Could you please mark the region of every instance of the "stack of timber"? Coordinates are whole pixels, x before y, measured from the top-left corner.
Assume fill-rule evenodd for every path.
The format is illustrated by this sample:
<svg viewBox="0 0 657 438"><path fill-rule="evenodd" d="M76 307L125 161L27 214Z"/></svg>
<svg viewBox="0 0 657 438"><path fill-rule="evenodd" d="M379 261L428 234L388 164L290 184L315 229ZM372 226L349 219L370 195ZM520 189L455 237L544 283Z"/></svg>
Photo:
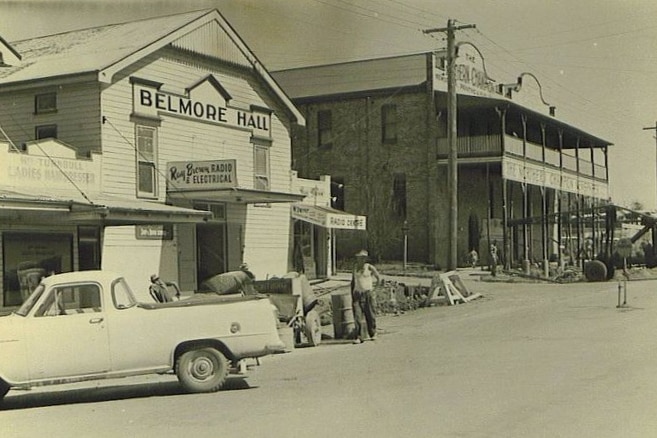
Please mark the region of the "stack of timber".
<svg viewBox="0 0 657 438"><path fill-rule="evenodd" d="M432 282L429 300L432 305L441 304L453 305L461 303L465 303L483 296L479 293L472 293L467 288L456 271L450 271L448 272L439 274L433 277Z"/></svg>

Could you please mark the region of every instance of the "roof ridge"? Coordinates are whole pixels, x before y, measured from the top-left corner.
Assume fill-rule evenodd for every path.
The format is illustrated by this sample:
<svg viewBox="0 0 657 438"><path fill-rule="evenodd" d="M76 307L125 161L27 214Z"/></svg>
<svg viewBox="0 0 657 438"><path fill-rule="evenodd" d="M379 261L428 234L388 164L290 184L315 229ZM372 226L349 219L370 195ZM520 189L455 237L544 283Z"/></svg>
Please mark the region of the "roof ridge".
<svg viewBox="0 0 657 438"><path fill-rule="evenodd" d="M32 41L69 34L88 31L92 30L137 23L140 22L154 21L175 16L190 15L198 14L198 18L214 11L217 9L211 8L205 8L192 11L163 15L154 17L149 17L107 24L96 26L92 26L78 29L74 29L66 31L17 40L8 43L12 45Z"/></svg>

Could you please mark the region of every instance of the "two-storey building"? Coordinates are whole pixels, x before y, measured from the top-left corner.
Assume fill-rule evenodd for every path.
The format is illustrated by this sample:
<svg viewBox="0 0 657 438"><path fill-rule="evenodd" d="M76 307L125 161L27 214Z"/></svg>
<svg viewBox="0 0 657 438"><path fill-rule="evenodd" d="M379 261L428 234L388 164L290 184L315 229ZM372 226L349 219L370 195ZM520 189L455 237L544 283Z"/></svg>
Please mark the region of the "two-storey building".
<svg viewBox="0 0 657 438"><path fill-rule="evenodd" d="M248 47L217 10L206 10L93 28L13 42L0 41L0 190L1 300L4 307L20 304L28 281L49 273L102 267L122 272L145 293L151 272L178 283L183 290L194 290L206 278L236 268L245 261L259 278L286 273L291 267L292 229L289 204L305 198L292 190L291 163L291 129L305 120Z"/></svg>
<svg viewBox="0 0 657 438"><path fill-rule="evenodd" d="M447 136L447 79L444 51L291 69L271 73L303 114L308 123L294 132L293 163L300 176L308 178L331 173L339 206L367 216L370 251L381 258L401 260L407 239L409 260L446 266L448 257L450 194L448 190L449 146ZM496 242L505 264L510 265L560 259L569 253L576 259L590 240L593 252L600 243L599 223L587 223L591 208L603 205L608 199L608 142L557 118L554 106L546 102L537 77L524 72L512 83L499 83L489 78L481 55L473 45L460 45L456 70L457 90L458 248L459 264L465 261L468 253L475 248L484 260L492 243ZM348 257L356 249L348 235L338 245L341 257Z"/></svg>

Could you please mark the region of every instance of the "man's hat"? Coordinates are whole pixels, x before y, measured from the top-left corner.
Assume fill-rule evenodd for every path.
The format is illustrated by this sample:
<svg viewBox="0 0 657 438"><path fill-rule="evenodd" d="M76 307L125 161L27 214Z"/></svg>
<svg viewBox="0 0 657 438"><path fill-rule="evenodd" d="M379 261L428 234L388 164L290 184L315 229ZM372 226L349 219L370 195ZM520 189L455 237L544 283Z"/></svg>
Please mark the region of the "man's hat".
<svg viewBox="0 0 657 438"><path fill-rule="evenodd" d="M367 251L365 250L361 250L354 256L357 257L368 257L369 255Z"/></svg>
<svg viewBox="0 0 657 438"><path fill-rule="evenodd" d="M156 274L152 274L150 277L151 282L153 282L159 279L159 276Z"/></svg>

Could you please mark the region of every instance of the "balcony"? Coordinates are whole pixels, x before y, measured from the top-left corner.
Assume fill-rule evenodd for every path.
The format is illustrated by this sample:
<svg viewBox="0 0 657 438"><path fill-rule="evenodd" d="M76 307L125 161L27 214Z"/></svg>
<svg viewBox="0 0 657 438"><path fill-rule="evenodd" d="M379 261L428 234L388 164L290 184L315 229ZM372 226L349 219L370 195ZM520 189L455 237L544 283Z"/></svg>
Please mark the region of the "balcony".
<svg viewBox="0 0 657 438"><path fill-rule="evenodd" d="M500 140L498 135L481 135L483 136L457 137L457 148L459 158L484 157L497 156L501 157L501 147ZM447 138L439 138L437 141L437 154L438 158L447 158L449 154L449 143Z"/></svg>
<svg viewBox="0 0 657 438"><path fill-rule="evenodd" d="M578 161L579 163L579 175L592 177L606 181L607 175L605 166L598 164L593 164L590 160L586 160L582 158L576 158L574 150L567 150L560 154L558 150L545 148L545 158L543 161L543 150L542 146L532 143L526 141L526 158L532 162L544 164L558 168L577 174L578 172ZM523 140L513 136L505 136L505 149L507 154L521 158L523 157ZM562 167L560 165L561 161Z"/></svg>
<svg viewBox="0 0 657 438"><path fill-rule="evenodd" d="M574 175L586 176L605 181L608 176L604 165L594 164L589 160L575 157L575 150L565 150L562 155L558 150L547 148L543 150L542 146L527 141L525 147L527 161L558 169L562 169ZM468 137L457 137L458 158L469 158L502 157L501 143L499 135L484 135ZM514 136L504 136L506 154L512 157L523 159L523 140ZM449 152L449 144L447 138L438 138L437 143L437 155L439 159L447 159Z"/></svg>

